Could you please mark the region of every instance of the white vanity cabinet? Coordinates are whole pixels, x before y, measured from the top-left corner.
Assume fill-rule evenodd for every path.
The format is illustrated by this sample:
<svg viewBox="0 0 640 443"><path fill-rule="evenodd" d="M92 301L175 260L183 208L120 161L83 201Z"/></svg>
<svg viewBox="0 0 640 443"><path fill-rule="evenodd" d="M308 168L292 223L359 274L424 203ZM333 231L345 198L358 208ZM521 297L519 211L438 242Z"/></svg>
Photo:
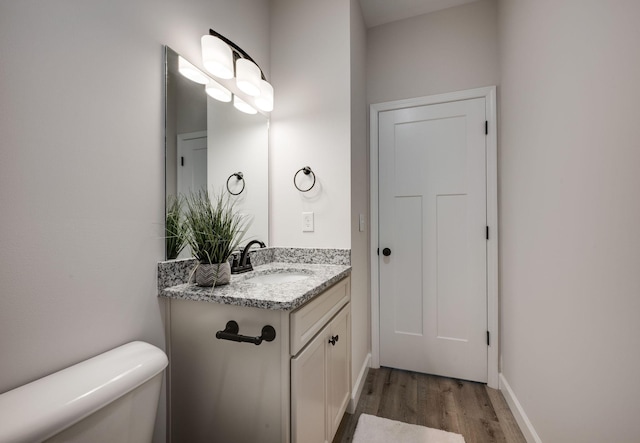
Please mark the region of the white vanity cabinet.
<svg viewBox="0 0 640 443"><path fill-rule="evenodd" d="M291 360L291 420L292 438L293 442L316 443L332 442L348 403L350 395L350 348L350 304L346 304L332 320L295 356Z"/></svg>
<svg viewBox="0 0 640 443"><path fill-rule="evenodd" d="M172 443L222 442L227 443L296 443L331 442L350 399L350 279L348 275L294 310L274 309L171 298L167 315L168 349L170 364L168 375L169 391L169 429ZM277 331L275 340L257 345L217 339L216 332L222 330L229 320L237 321L240 335L259 336L264 325L270 325Z"/></svg>

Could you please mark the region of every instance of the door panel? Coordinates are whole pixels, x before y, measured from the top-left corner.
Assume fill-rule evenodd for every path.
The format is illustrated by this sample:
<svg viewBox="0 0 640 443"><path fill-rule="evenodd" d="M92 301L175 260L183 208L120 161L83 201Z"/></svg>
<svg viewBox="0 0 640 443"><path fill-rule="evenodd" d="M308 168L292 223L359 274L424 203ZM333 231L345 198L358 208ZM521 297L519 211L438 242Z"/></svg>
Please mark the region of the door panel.
<svg viewBox="0 0 640 443"><path fill-rule="evenodd" d="M422 289L422 271L423 263L421 249L415 246L422 241L423 212L421 196L398 197L394 201L394 210L396 214L403 214L403 217L398 217L395 232L404 234L394 236L396 240L393 246L391 259L397 264L395 287L395 297L394 316L395 330L402 333L422 335L424 321L422 308L423 304Z"/></svg>
<svg viewBox="0 0 640 443"><path fill-rule="evenodd" d="M436 294L436 302L437 310L436 319L437 329L436 333L439 339L450 339L465 340L468 335L467 326L463 315L467 292L464 279L457 277L465 275L467 264L465 260L461 260L467 248L466 227L468 200L467 195L437 195L436 200L436 247L438 251L436 267L437 271L436 278L437 283Z"/></svg>
<svg viewBox="0 0 640 443"><path fill-rule="evenodd" d="M486 185L485 98L380 112L379 116L379 198L380 248L390 247L392 256L380 258L380 363L385 366L485 382L487 378L487 349L485 338L487 324L486 299Z"/></svg>
<svg viewBox="0 0 640 443"><path fill-rule="evenodd" d="M192 192L197 192L201 190L207 190L207 139L206 132L193 133L180 135L178 139L177 156L177 190L179 194L187 195Z"/></svg>

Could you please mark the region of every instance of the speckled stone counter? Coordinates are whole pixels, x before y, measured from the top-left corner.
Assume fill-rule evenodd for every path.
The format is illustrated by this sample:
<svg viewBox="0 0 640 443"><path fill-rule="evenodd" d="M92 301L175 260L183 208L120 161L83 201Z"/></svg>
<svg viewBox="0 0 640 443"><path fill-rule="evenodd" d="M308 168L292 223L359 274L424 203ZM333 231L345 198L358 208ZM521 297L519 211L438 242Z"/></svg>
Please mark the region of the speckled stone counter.
<svg viewBox="0 0 640 443"><path fill-rule="evenodd" d="M230 284L212 288L200 287L190 283L180 284L159 290L159 295L175 299L202 301L240 306L254 307L273 310L291 310L295 309L321 293L326 289L349 275L352 267L345 265L287 263L275 262L255 267L253 271L244 274L232 275ZM309 274L307 278L295 282L264 284L249 282L253 276L277 273L292 273Z"/></svg>
<svg viewBox="0 0 640 443"><path fill-rule="evenodd" d="M213 288L198 287L190 281L196 262L193 258L160 262L158 266L158 296L176 299L205 301L224 304L255 307L274 310L291 310L297 308L340 280L350 274L350 249L290 248L272 247L251 250L251 258L255 271L243 274L232 275L230 284ZM300 272L309 274L308 278L296 282L265 284L247 282L252 276L263 274L278 272Z"/></svg>

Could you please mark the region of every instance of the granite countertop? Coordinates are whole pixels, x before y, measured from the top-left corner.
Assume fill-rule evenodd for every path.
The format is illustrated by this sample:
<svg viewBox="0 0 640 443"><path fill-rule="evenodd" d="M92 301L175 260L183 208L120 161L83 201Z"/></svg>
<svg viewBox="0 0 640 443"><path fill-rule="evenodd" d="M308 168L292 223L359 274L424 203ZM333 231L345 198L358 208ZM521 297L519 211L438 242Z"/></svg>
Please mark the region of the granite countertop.
<svg viewBox="0 0 640 443"><path fill-rule="evenodd" d="M202 301L225 304L275 310L292 310L302 305L331 286L349 275L352 267L345 265L288 263L277 262L254 266L254 270L243 274L232 274L230 284L211 288L197 286L191 283L177 285L161 289L159 295L170 298L176 299ZM293 273L309 274L308 278L292 282L264 284L252 283L248 280L255 276L277 273Z"/></svg>

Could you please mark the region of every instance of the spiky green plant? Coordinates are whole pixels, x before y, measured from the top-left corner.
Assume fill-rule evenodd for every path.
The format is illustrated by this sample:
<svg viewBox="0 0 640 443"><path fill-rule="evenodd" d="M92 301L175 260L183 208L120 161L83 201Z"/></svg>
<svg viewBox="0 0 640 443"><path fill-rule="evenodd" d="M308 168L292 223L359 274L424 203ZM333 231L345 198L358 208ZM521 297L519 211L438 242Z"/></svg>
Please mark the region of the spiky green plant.
<svg viewBox="0 0 640 443"><path fill-rule="evenodd" d="M187 230L183 220L182 212L184 197L180 196L169 195L167 201L167 210L165 226L166 255L169 260L176 259L187 243Z"/></svg>
<svg viewBox="0 0 640 443"><path fill-rule="evenodd" d="M186 199L185 222L188 232L187 241L192 251L193 255L200 263L209 264L223 263L227 261L233 251L237 249L248 228L247 218L235 211L233 202L226 197L222 193L211 197L204 189L198 192L190 194Z"/></svg>

